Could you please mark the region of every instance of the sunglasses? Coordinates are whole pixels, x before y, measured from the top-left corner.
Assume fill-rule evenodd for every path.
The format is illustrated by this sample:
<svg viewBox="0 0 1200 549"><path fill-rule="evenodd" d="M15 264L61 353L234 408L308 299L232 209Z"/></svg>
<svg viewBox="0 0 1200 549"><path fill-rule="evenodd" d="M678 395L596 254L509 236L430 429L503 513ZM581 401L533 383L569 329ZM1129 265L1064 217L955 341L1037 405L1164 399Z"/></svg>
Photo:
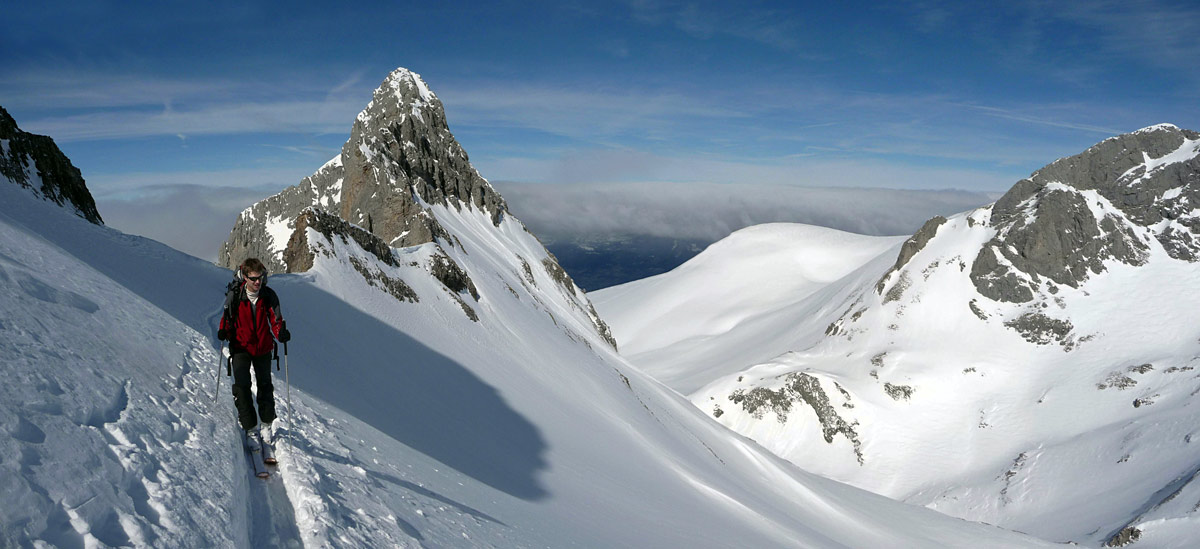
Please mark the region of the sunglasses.
<svg viewBox="0 0 1200 549"><path fill-rule="evenodd" d="M258 282L260 281L265 277L261 275L259 276L245 276L246 279L253 282Z"/></svg>

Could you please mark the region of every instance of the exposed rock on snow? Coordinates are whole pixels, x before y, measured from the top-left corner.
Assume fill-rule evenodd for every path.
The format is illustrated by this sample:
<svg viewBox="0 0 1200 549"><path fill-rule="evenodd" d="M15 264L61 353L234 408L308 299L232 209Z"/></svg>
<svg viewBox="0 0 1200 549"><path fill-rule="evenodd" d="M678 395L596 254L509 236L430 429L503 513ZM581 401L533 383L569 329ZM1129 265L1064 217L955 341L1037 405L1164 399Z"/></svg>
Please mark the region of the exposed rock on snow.
<svg viewBox="0 0 1200 549"><path fill-rule="evenodd" d="M761 419L768 410L774 413L779 423L786 423L794 403L804 402L812 409L821 425L824 439L828 443L832 443L835 435L840 434L852 443L859 463L864 462L859 439L855 429L856 423L849 423L839 415L817 378L804 373L793 373L784 377L782 386L775 390L757 386L748 391L741 389L733 391L727 398L735 404L740 404L746 412L757 419ZM848 402L850 395L838 387ZM723 413L714 415L719 418Z"/></svg>
<svg viewBox="0 0 1200 549"><path fill-rule="evenodd" d="M295 228L283 255L287 268L287 272L305 272L313 267L314 254L307 238L307 228L311 227L327 239L338 237L345 243L352 241L386 265L395 266L399 265L390 248L382 239L338 217L316 208L311 207L305 209L294 221Z"/></svg>
<svg viewBox="0 0 1200 549"><path fill-rule="evenodd" d="M1069 321L1050 317L1039 312L1028 312L1014 319L1008 321L1003 324L1017 331L1029 342L1042 345L1054 342L1063 343L1067 342L1073 327Z"/></svg>
<svg viewBox="0 0 1200 549"><path fill-rule="evenodd" d="M452 293L468 293L476 302L481 298L474 284L467 273L442 250L432 256L430 269L435 278L442 282Z"/></svg>
<svg viewBox="0 0 1200 549"><path fill-rule="evenodd" d="M50 137L31 134L20 130L16 121L0 106L0 177L30 190L36 195L72 210L78 215L93 223L103 224L92 196L86 186L81 173L61 151Z"/></svg>
<svg viewBox="0 0 1200 549"><path fill-rule="evenodd" d="M890 274L903 268L936 234L939 227L947 221L945 217L937 216L929 220L909 239L902 245L900 253L894 266L884 276L876 286L877 293L882 294L887 279Z"/></svg>
<svg viewBox="0 0 1200 549"><path fill-rule="evenodd" d="M1033 300L1044 278L1062 285L1077 287L1091 275L1103 272L1105 262L1114 260L1131 265L1144 265L1149 250L1145 235L1147 227L1173 258L1196 262L1200 248L1196 238L1200 231L1200 134L1165 124L1106 140L1080 154L1054 162L1018 183L994 205L990 221L999 234L980 251L972 270L972 279L981 294L994 300L1019 303Z"/></svg>

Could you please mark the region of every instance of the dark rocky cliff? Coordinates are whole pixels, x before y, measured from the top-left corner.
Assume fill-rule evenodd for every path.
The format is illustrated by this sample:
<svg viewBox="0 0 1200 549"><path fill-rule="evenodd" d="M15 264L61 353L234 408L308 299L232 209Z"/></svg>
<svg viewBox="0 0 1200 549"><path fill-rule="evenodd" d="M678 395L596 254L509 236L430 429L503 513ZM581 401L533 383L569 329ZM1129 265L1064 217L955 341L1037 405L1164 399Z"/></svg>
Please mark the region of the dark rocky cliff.
<svg viewBox="0 0 1200 549"><path fill-rule="evenodd" d="M95 224L104 224L99 212L80 172L62 152L50 137L32 134L22 131L7 111L0 107L0 175L18 185L30 190L39 196L74 211L78 215Z"/></svg>

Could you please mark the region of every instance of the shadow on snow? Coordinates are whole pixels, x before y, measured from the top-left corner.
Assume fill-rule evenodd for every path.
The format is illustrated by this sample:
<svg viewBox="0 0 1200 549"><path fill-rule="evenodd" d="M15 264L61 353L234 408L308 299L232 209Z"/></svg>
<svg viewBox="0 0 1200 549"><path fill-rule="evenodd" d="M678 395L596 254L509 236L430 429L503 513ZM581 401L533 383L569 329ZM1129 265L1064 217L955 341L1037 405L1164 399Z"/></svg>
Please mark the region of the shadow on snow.
<svg viewBox="0 0 1200 549"><path fill-rule="evenodd" d="M291 277L280 277L276 283L291 331L300 337L291 344L292 378L297 387L354 416L391 437L483 483L525 500L539 499L548 495L535 476L546 467L544 456L547 445L535 426L506 404L497 391L461 365L398 330L358 310L326 292ZM5 216L27 227L192 328L215 339L215 325L229 271L151 240L94 225L70 215L63 215L61 208L30 198L29 208L12 208Z"/></svg>

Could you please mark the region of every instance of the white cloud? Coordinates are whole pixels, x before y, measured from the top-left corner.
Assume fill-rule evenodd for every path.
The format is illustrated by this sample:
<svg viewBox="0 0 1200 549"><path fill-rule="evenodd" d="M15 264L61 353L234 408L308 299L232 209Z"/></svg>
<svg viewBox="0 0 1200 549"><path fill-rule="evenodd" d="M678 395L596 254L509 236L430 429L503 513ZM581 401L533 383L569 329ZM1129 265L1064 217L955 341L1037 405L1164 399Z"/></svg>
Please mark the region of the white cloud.
<svg viewBox="0 0 1200 549"><path fill-rule="evenodd" d="M884 235L912 234L930 217L961 212L992 202L995 195L973 192L946 190L934 191L858 188L819 188L764 184L723 184L703 183L572 185L545 185L505 182L496 185L508 201L512 213L528 225L534 233L553 240L612 235L643 235L713 242L740 228L767 222L797 222L829 227L863 234Z"/></svg>
<svg viewBox="0 0 1200 549"><path fill-rule="evenodd" d="M59 71L40 70L5 74L0 79L0 97L5 97L7 109L34 113L21 118L21 128L27 131L53 136L59 142L126 139L153 136L221 135L255 133L348 133L355 116L370 100L370 89L361 83L361 74L356 74L331 88L301 81L283 82L197 78L193 79L134 74L107 74L66 68Z"/></svg>
<svg viewBox="0 0 1200 549"><path fill-rule="evenodd" d="M638 182L647 186L666 185L677 183L757 184L817 187L854 187L932 189L966 189L984 192L1005 190L1034 169L989 170L913 165L878 159L858 159L832 154L817 158L803 155L782 159L699 158L661 156L628 149L614 150L575 150L547 158L505 156L497 159L475 157L473 162L483 175L493 180L525 181L536 183L578 183L597 184Z"/></svg>
<svg viewBox="0 0 1200 549"><path fill-rule="evenodd" d="M203 106L190 110L174 109L155 112L106 111L64 116L39 118L22 122L22 127L33 133L50 135L60 142L88 140L121 139L166 135L218 135L260 133L292 133L315 134L339 131L348 134L353 114L343 116L343 111L356 112L348 103L328 111L326 102L308 101L291 101L271 103L238 103Z"/></svg>
<svg viewBox="0 0 1200 549"><path fill-rule="evenodd" d="M220 187L196 185L163 185L143 188L139 192L118 197L97 197L97 207L108 226L121 231L157 240L178 250L209 261L215 261L219 247L228 237L238 214L252 204L275 193L279 189Z"/></svg>
<svg viewBox="0 0 1200 549"><path fill-rule="evenodd" d="M97 199L110 199L119 200L159 192L163 189L179 187L195 187L215 189L224 188L241 189L245 191L272 194L292 185L296 185L304 178L315 172L322 162L314 161L312 165L278 169L260 169L197 171L108 173L85 175L87 184Z"/></svg>

